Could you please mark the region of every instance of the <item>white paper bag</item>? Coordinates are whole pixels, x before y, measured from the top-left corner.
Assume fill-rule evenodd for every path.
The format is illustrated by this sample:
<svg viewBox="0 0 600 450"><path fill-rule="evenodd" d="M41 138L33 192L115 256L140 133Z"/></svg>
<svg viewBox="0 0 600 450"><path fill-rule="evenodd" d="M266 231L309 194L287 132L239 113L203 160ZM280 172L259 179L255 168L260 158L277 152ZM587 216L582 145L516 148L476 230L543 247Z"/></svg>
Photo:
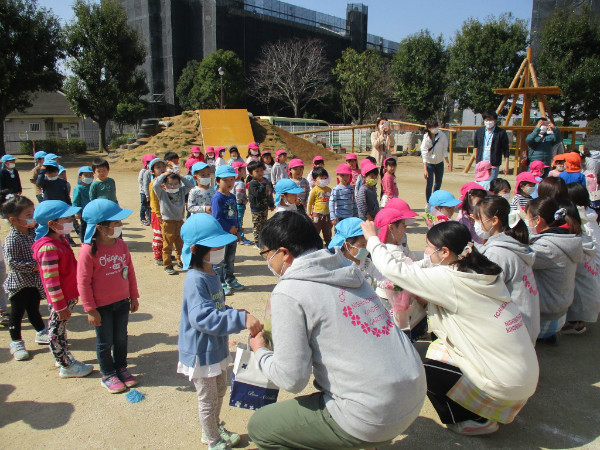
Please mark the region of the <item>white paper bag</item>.
<svg viewBox="0 0 600 450"><path fill-rule="evenodd" d="M254 410L277 401L279 388L269 380L261 371L253 351L248 349L246 345L238 344L237 347L233 370L230 398L230 406Z"/></svg>

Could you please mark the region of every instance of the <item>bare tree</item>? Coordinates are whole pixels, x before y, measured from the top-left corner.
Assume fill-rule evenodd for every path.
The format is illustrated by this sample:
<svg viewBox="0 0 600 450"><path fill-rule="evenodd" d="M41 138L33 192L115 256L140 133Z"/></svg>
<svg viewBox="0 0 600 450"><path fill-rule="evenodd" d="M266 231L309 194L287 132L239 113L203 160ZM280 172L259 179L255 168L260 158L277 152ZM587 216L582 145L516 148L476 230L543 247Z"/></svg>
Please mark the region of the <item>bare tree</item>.
<svg viewBox="0 0 600 450"><path fill-rule="evenodd" d="M279 101L289 106L293 111L295 117L299 116L311 102L319 100L327 94L327 84L330 79L327 60L321 42L317 40L295 40L280 41L263 45L261 52L261 62L251 68L250 87L250 94L266 105L270 111L271 101Z"/></svg>

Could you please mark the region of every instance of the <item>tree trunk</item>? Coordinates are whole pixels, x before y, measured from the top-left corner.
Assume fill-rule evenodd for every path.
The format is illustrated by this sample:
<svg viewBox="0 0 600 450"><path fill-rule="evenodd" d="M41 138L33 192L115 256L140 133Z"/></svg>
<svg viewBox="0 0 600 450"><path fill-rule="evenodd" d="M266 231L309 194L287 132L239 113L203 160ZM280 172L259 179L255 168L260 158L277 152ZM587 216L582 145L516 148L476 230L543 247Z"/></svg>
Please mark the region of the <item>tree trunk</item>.
<svg viewBox="0 0 600 450"><path fill-rule="evenodd" d="M294 102L292 105L294 113L294 117L298 117L298 111L299 109L298 102Z"/></svg>
<svg viewBox="0 0 600 450"><path fill-rule="evenodd" d="M107 123L106 119L98 122L99 126L99 150L101 151L103 150L108 152L106 143L105 138L105 136Z"/></svg>
<svg viewBox="0 0 600 450"><path fill-rule="evenodd" d="M362 125L364 121L364 112L362 107L361 106L357 106L358 118L358 125Z"/></svg>
<svg viewBox="0 0 600 450"><path fill-rule="evenodd" d="M4 126L6 115L2 115L0 118L1 123L0 124L0 156L4 156L6 152L4 140Z"/></svg>

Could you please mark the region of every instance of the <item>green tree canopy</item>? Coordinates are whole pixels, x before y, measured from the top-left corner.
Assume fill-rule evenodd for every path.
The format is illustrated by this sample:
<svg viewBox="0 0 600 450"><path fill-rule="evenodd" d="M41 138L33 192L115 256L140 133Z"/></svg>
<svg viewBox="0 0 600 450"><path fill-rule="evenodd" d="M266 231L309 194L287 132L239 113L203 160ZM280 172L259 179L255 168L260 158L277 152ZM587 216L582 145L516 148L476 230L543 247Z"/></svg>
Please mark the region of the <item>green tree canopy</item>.
<svg viewBox="0 0 600 450"><path fill-rule="evenodd" d="M137 99L148 93L145 76L138 68L145 60L146 52L142 41L137 32L128 26L125 8L115 0L103 0L99 3L83 0L76 0L73 7L75 18L66 28L66 47L68 58L68 67L72 73L65 84L65 93L73 108L77 114L90 117L99 124L100 149L106 149L105 134L107 122L115 116L119 104L126 99Z"/></svg>
<svg viewBox="0 0 600 450"><path fill-rule="evenodd" d="M464 22L462 28L457 32L453 43L449 48L449 62L448 71L449 79L448 92L453 99L457 100L461 108L470 108L479 113L496 108L502 98L492 92L494 88L504 88L509 86L525 56L525 52L528 44L528 28L526 20L516 19L511 14L504 14L497 19L492 16L484 22L471 18Z"/></svg>
<svg viewBox="0 0 600 450"><path fill-rule="evenodd" d="M336 65L332 71L341 87L340 92L345 113L351 117L354 122L361 124L370 115L376 113L386 98L391 96L390 78L388 73L389 67L384 58L376 51L369 49L361 53L349 47L342 54L341 58L336 61Z"/></svg>
<svg viewBox="0 0 600 450"><path fill-rule="evenodd" d="M224 107L233 107L240 106L243 100L245 88L242 61L233 51L220 49L201 61L190 61L184 69L177 83L176 90L176 96L181 108L186 109L208 109L220 107L221 87L221 81L218 71L220 66L223 70L223 98Z"/></svg>
<svg viewBox="0 0 600 450"><path fill-rule="evenodd" d="M563 118L565 125L570 125L573 120L591 120L600 116L600 21L587 4L577 14L566 8L556 10L544 24L541 34L540 51L535 60L541 85L557 85L563 90L563 96L547 96L552 111Z"/></svg>
<svg viewBox="0 0 600 450"><path fill-rule="evenodd" d="M63 55L60 27L57 17L44 8L39 8L34 0L1 0L0 6L0 155L5 154L4 141L4 121L7 115L16 110L23 110L31 106L31 95L38 91L51 91L60 88L62 78L57 69L57 64Z"/></svg>
<svg viewBox="0 0 600 450"><path fill-rule="evenodd" d="M409 36L401 42L398 50L394 56L392 64L396 93L400 104L406 107L410 118L419 122L423 122L432 117L441 115L444 103L444 96L447 83L447 55L441 36L433 39L428 30L421 30L420 32Z"/></svg>

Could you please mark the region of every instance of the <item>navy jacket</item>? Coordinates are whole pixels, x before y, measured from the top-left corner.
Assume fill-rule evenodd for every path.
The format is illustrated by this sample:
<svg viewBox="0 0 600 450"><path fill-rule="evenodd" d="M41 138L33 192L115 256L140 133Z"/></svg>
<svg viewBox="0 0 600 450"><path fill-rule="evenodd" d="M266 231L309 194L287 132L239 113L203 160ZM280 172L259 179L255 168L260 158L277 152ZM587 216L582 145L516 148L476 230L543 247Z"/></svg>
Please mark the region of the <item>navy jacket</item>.
<svg viewBox="0 0 600 450"><path fill-rule="evenodd" d="M19 175L17 169L13 169L12 174L7 168L3 168L0 172L0 189L4 190L8 190L14 194L20 194L22 191L22 187Z"/></svg>
<svg viewBox="0 0 600 450"><path fill-rule="evenodd" d="M505 130L497 126L493 129L493 135L491 143L490 162L494 167L500 167L502 160L502 156L509 159L509 139ZM476 162L479 163L483 158L485 143L485 135L486 127L481 127L475 131L474 145L477 150Z"/></svg>

